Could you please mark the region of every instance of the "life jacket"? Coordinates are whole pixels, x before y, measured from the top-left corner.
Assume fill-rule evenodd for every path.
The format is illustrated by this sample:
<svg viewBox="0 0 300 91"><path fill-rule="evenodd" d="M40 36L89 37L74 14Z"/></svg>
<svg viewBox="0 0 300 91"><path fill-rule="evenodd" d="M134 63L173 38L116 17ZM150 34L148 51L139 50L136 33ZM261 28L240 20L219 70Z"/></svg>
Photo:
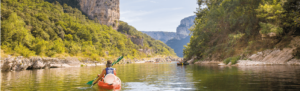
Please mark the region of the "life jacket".
<svg viewBox="0 0 300 91"><path fill-rule="evenodd" d="M114 74L114 71L115 69L111 67L108 67L104 70L106 70L106 74L104 75L110 74Z"/></svg>

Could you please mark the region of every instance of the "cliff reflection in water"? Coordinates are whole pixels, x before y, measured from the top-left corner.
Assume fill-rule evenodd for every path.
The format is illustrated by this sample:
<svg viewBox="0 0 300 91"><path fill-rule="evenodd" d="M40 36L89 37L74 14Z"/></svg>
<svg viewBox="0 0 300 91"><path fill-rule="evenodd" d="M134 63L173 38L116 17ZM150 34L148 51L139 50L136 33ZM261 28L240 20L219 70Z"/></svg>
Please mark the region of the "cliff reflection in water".
<svg viewBox="0 0 300 91"><path fill-rule="evenodd" d="M177 91L184 90L194 90L229 91L258 91L265 90L269 91L276 90L300 90L300 66L286 66L282 65L270 66L234 66L202 65L195 65L179 66L174 63L146 63L142 64L113 65L117 70L117 76L122 80L122 91L140 91L173 90ZM99 66L97 67L57 68L51 69L30 70L9 72L2 72L1 77L1 90L6 91L6 90L17 91L30 91L34 90L45 91L69 90L76 91L96 91L101 90L96 86L89 88L90 86L85 84L89 81L94 79L97 74L100 74L101 70L105 68L105 66Z"/></svg>

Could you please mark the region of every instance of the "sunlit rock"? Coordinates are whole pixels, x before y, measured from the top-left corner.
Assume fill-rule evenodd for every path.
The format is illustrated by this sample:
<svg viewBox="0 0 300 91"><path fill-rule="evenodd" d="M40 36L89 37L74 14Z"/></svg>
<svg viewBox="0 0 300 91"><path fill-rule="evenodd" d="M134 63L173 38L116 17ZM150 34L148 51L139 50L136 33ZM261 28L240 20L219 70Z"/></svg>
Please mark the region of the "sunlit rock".
<svg viewBox="0 0 300 91"><path fill-rule="evenodd" d="M81 11L85 13L89 18L93 20L97 20L100 23L105 25L112 26L116 31L118 27L118 22L120 18L120 12L119 5L120 1L118 0L78 0Z"/></svg>

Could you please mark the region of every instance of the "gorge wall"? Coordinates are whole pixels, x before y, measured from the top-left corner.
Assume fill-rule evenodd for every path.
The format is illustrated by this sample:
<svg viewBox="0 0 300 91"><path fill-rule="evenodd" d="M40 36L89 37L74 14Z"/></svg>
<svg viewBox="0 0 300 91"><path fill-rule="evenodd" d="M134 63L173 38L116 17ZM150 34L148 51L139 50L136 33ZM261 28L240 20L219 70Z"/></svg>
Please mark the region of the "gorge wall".
<svg viewBox="0 0 300 91"><path fill-rule="evenodd" d="M166 43L169 47L173 48L175 53L176 53L178 57L183 57L183 53L184 45L188 45L186 44L190 42L190 36L188 36L183 39L178 39L174 38L166 42Z"/></svg>
<svg viewBox="0 0 300 91"><path fill-rule="evenodd" d="M78 8L80 10L86 15L87 15L89 19L95 20L101 24L112 26L116 31L118 27L118 23L120 18L120 10L119 8L120 0L44 0L51 3L55 3L57 2L61 4L62 5L66 4L74 8Z"/></svg>
<svg viewBox="0 0 300 91"><path fill-rule="evenodd" d="M180 25L177 27L176 34L168 32L164 32L148 31L141 31L144 33L148 35L157 40L161 40L174 50L178 57L183 57L183 53L184 45L188 45L186 44L190 42L190 37L189 35L190 31L189 29L194 25L194 21L196 17L196 15L194 15L185 18L181 20Z"/></svg>
<svg viewBox="0 0 300 91"><path fill-rule="evenodd" d="M177 27L176 34L175 38L179 40L183 39L189 36L190 31L188 30L194 25L194 21L196 17L196 15L192 16L190 16L181 20L180 25Z"/></svg>
<svg viewBox="0 0 300 91"><path fill-rule="evenodd" d="M173 48L175 53L176 53L178 57L183 57L183 53L184 45L188 45L186 44L190 42L190 37L189 35L190 31L189 29L194 25L194 21L196 17L196 15L192 15L194 16L190 16L181 20L180 24L177 28L176 32L176 36L172 39L167 41L166 44L172 48Z"/></svg>
<svg viewBox="0 0 300 91"><path fill-rule="evenodd" d="M116 30L118 27L118 22L120 18L120 11L119 7L120 1L118 0L78 0L80 8L80 10L86 14L90 19L95 19L100 23L106 25L111 26Z"/></svg>
<svg viewBox="0 0 300 91"><path fill-rule="evenodd" d="M140 31L148 35L157 40L159 40L165 43L169 40L174 38L176 35L176 33L174 32L170 32L156 31Z"/></svg>

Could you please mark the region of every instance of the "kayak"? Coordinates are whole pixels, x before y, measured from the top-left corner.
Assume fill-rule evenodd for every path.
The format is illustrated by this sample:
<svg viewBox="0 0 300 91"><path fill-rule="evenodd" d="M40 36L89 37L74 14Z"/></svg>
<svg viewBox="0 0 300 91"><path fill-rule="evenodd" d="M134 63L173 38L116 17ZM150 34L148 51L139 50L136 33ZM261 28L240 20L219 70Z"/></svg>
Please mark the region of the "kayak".
<svg viewBox="0 0 300 91"><path fill-rule="evenodd" d="M103 81L103 80L98 82L98 86L101 88L112 90L110 89L121 89L121 80L118 78L120 77L114 76L115 77L113 82L111 83L113 84L109 84Z"/></svg>
<svg viewBox="0 0 300 91"><path fill-rule="evenodd" d="M189 63L177 63L177 65L189 65Z"/></svg>

